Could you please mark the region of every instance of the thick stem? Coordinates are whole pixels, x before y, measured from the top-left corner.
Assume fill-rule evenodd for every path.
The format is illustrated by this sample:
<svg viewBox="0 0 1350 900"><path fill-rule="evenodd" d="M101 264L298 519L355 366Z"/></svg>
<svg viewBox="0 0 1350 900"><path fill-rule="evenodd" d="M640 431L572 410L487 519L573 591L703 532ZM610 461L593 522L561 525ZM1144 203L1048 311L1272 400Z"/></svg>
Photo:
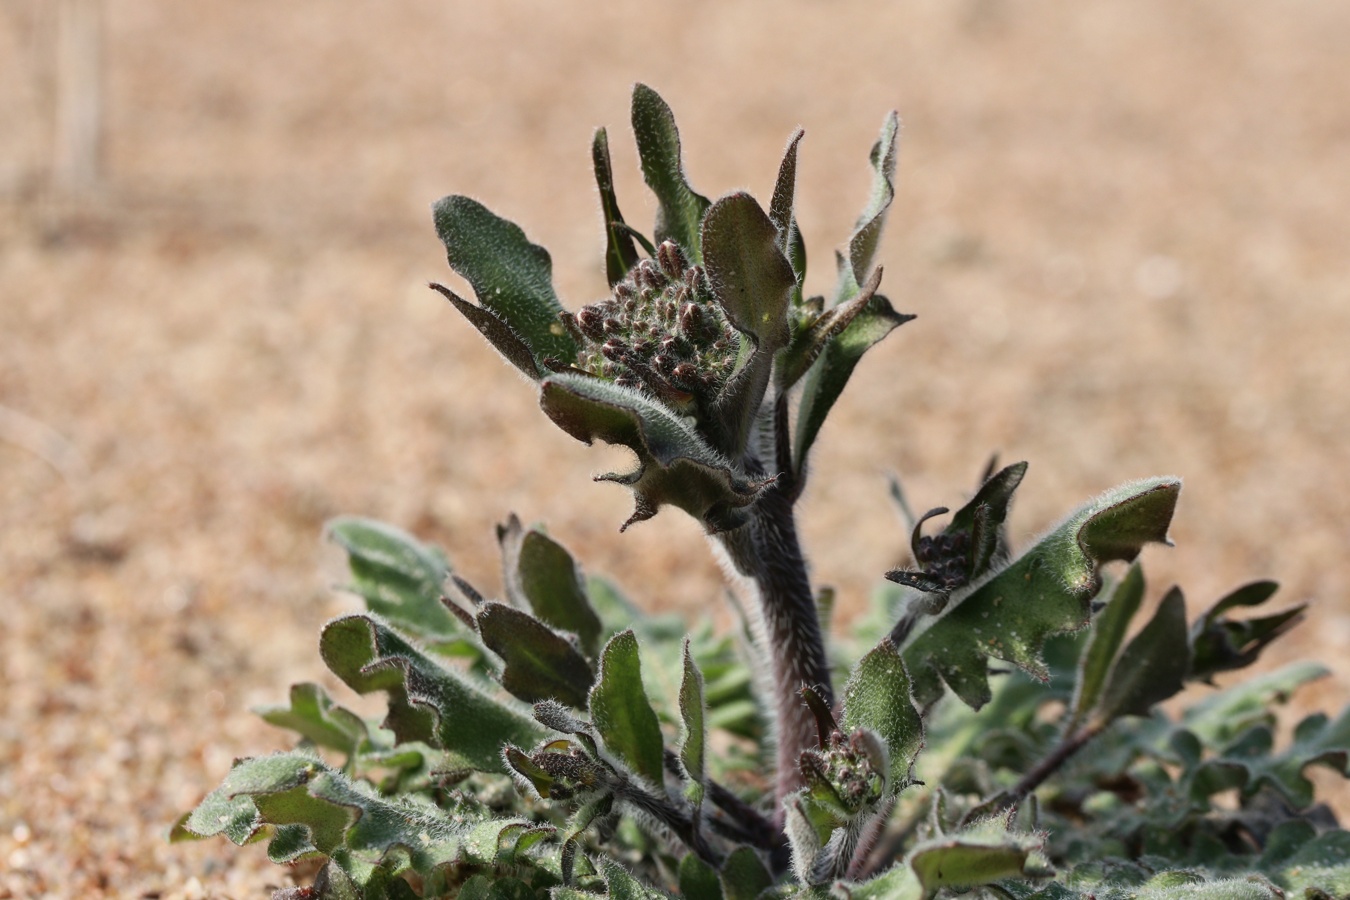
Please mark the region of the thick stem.
<svg viewBox="0 0 1350 900"><path fill-rule="evenodd" d="M717 542L724 551L747 610L752 613L759 648L769 662L777 745L776 760L776 797L780 822L783 797L803 784L798 764L801 751L817 745L815 722L798 693L802 685L813 686L827 703L834 702L821 626L795 527L792 502L779 483L768 488L756 503L754 517L748 525L717 535Z"/></svg>

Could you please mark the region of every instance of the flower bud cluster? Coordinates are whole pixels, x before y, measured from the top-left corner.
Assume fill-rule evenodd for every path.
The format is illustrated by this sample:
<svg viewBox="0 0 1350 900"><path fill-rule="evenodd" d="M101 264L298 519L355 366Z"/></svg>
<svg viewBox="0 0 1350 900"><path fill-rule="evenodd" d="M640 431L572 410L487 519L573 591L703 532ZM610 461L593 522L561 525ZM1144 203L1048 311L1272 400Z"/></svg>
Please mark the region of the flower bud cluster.
<svg viewBox="0 0 1350 900"><path fill-rule="evenodd" d="M738 336L713 299L702 268L690 265L680 247L668 240L660 245L655 259L642 259L614 289L611 297L582 308L575 314L563 313L563 321L581 346L577 367L623 386L640 387L669 402L687 401L694 395L717 391L734 370L739 346Z"/></svg>
<svg viewBox="0 0 1350 900"><path fill-rule="evenodd" d="M827 746L818 751L810 750L803 753L801 762L808 784L825 789L825 793L815 792L818 799L822 799L831 805L838 804L837 813L853 815L869 807L880 799L885 789L884 761L877 758L880 754L873 735L870 742L866 733L860 729L848 737L836 729L829 737Z"/></svg>
<svg viewBox="0 0 1350 900"><path fill-rule="evenodd" d="M971 541L968 532L961 531L921 537L917 541L914 548L916 560L924 574L931 578L944 589L949 591L968 583L971 572Z"/></svg>

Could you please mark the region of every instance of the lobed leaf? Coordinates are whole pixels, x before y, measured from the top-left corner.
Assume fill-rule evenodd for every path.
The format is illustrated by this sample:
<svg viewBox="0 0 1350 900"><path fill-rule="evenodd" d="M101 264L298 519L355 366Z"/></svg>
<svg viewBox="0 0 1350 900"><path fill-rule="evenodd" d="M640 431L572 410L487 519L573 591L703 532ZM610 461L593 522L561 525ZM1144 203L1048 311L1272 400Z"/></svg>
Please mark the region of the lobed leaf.
<svg viewBox="0 0 1350 900"><path fill-rule="evenodd" d="M1189 638L1192 659L1190 677L1212 683L1212 677L1219 672L1243 668L1255 662L1265 647L1302 620L1307 604L1300 604L1270 615L1243 620L1231 620L1223 614L1241 607L1254 607L1265 603L1279 588L1274 581L1257 581L1238 588L1219 600L1192 625Z"/></svg>
<svg viewBox="0 0 1350 900"><path fill-rule="evenodd" d="M432 207L437 234L445 245L450 266L471 284L482 309L500 321L529 352L537 372L549 368L545 361L570 363L576 359L578 347L559 319L563 310L552 285L550 256L545 249L530 242L520 228L471 198L456 195L443 198ZM504 332L478 314L469 319L510 360L520 366L518 348L511 342L496 344Z"/></svg>
<svg viewBox="0 0 1350 900"><path fill-rule="evenodd" d="M659 203L655 229L655 244L671 239L682 248L692 263L701 264L703 256L700 240L700 227L704 214L710 205L708 199L695 192L687 181L682 164L680 138L671 109L659 95L647 85L636 84L632 96L632 123L645 182L654 193Z"/></svg>
<svg viewBox="0 0 1350 900"><path fill-rule="evenodd" d="M990 699L987 658L991 656L1014 663L1041 681L1049 676L1039 653L1043 644L1053 634L1078 630L1087 624L1090 600L1100 588L1099 565L1114 560L1132 561L1147 542L1164 542L1181 484L1174 479L1161 478L1122 485L1081 508L1005 569L953 598L941 615L918 624L899 647L914 685L915 700L923 707L940 698L943 681L967 704L977 709Z"/></svg>
<svg viewBox="0 0 1350 900"><path fill-rule="evenodd" d="M464 634L463 624L441 603L442 586L450 571L448 562L439 550L390 525L358 517L341 517L329 521L324 528L327 536L346 550L353 581L349 589L364 599L370 611L383 617L391 623L437 646L457 640Z"/></svg>
<svg viewBox="0 0 1350 900"><path fill-rule="evenodd" d="M736 527L747 519L747 509L757 498L767 483L748 479L706 443L687 422L666 407L641 392L582 375L560 372L543 380L540 406L565 432L588 444L597 439L631 448L638 457L638 468L631 473L606 475L602 478L629 486L635 494L636 509L624 527L651 517L661 505L670 504L685 510L701 522L710 534Z"/></svg>
<svg viewBox="0 0 1350 900"><path fill-rule="evenodd" d="M318 746L327 747L351 755L368 739L368 730L365 721L355 713L335 703L323 687L313 683L300 683L292 686L289 695L289 706L268 706L254 710L269 724L295 731Z"/></svg>
<svg viewBox="0 0 1350 900"><path fill-rule="evenodd" d="M464 675L443 666L424 655L382 621L369 615L350 615L333 620L323 629L320 642L321 655L328 667L359 694L385 690L389 698L389 712L385 723L400 743L419 740L446 751L467 768L490 772L502 772L501 747L507 743L530 745L541 739L544 733L533 720L485 693Z"/></svg>

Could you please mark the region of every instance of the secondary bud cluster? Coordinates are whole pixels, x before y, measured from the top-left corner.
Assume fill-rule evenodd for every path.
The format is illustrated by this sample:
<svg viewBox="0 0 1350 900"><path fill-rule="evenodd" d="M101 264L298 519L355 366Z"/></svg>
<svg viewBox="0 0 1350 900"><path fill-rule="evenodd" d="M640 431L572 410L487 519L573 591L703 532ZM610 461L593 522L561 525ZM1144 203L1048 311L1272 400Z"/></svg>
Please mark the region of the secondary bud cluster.
<svg viewBox="0 0 1350 900"><path fill-rule="evenodd" d="M643 259L613 289L611 297L580 309L576 314L563 313L563 322L581 346L577 367L625 386L643 388L668 401L687 401L692 395L717 390L735 368L739 338L713 299L701 267L690 265L681 249L669 240L660 245L655 259Z"/></svg>
<svg viewBox="0 0 1350 900"><path fill-rule="evenodd" d="M970 557L971 545L969 534L964 532L919 537L914 548L916 559L923 573L949 591L969 582L971 563Z"/></svg>
<svg viewBox="0 0 1350 900"><path fill-rule="evenodd" d="M875 803L881 797L885 787L884 760L879 758L882 752L876 744L875 736L860 730L848 736L836 730L830 735L827 746L821 750L808 750L802 754L801 763L808 785L816 789L812 792L817 798L840 807L838 812L851 815Z"/></svg>

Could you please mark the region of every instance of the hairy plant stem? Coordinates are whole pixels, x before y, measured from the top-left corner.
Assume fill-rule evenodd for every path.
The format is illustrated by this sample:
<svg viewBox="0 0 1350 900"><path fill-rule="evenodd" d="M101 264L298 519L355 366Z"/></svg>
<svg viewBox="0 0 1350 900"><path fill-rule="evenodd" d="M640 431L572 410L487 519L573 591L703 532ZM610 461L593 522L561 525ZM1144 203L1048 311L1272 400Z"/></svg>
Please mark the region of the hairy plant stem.
<svg viewBox="0 0 1350 900"><path fill-rule="evenodd" d="M1094 722L1065 735L1057 746L1021 778L1014 786L997 798L997 811L1011 808L1022 801L1057 771L1074 755L1104 730L1106 723L1098 723Z"/></svg>
<svg viewBox="0 0 1350 900"><path fill-rule="evenodd" d="M796 531L790 487L780 481L768 487L755 505L752 521L740 528L717 535L714 541L724 551L734 586L751 615L755 638L769 663L776 732L775 820L781 824L783 798L803 784L798 762L801 752L817 744L815 721L798 693L802 685L813 686L827 703L834 702L822 632L808 575ZM757 459L747 459L747 468L760 469Z"/></svg>

